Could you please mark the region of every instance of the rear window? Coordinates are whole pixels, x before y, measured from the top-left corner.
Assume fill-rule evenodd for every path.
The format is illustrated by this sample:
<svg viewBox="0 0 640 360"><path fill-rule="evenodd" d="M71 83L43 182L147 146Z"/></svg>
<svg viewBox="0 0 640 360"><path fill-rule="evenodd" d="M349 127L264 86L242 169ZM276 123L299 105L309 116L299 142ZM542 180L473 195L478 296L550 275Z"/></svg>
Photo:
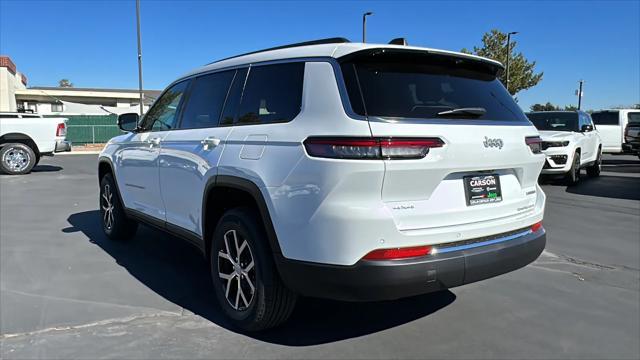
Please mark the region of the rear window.
<svg viewBox="0 0 640 360"><path fill-rule="evenodd" d="M237 124L259 124L291 121L297 116L301 109L303 80L304 76L304 62L299 62L251 67L247 78L238 112Z"/></svg>
<svg viewBox="0 0 640 360"><path fill-rule="evenodd" d="M545 112L538 113L529 113L526 115L538 130L561 131L579 131L579 118L578 113L567 113Z"/></svg>
<svg viewBox="0 0 640 360"><path fill-rule="evenodd" d="M604 111L602 112L595 112L591 114L591 118L596 125L619 125L619 111Z"/></svg>
<svg viewBox="0 0 640 360"><path fill-rule="evenodd" d="M640 112L629 112L628 115L628 122L629 124L640 125Z"/></svg>
<svg viewBox="0 0 640 360"><path fill-rule="evenodd" d="M461 117L437 114L446 111L463 108L483 108L486 112L482 115L469 116L475 119L505 121L527 121L526 117L491 69L475 60L466 60L449 56L424 55L403 53L405 54L386 54L357 58L342 63L342 69L350 101L356 114L380 117L413 119Z"/></svg>

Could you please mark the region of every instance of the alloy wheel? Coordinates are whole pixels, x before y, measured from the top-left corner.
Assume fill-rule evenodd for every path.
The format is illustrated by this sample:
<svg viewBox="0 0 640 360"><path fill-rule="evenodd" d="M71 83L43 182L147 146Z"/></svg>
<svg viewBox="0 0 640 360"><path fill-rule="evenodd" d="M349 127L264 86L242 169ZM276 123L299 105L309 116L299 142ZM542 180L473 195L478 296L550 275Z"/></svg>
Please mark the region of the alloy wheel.
<svg viewBox="0 0 640 360"><path fill-rule="evenodd" d="M2 160L7 167L13 171L20 172L27 168L29 164L30 160L30 156L25 150L18 148L13 147L4 152Z"/></svg>
<svg viewBox="0 0 640 360"><path fill-rule="evenodd" d="M106 184L104 188L102 195L102 202L101 206L103 211L103 222L106 229L111 230L113 226L114 222L114 215L113 211L114 209L113 198L113 194L111 190L110 185Z"/></svg>
<svg viewBox="0 0 640 360"><path fill-rule="evenodd" d="M218 274L223 286L225 297L230 306L235 310L240 311L246 310L253 301L256 290L256 279L254 258L249 243L235 230L229 230L223 235L224 245L218 253Z"/></svg>

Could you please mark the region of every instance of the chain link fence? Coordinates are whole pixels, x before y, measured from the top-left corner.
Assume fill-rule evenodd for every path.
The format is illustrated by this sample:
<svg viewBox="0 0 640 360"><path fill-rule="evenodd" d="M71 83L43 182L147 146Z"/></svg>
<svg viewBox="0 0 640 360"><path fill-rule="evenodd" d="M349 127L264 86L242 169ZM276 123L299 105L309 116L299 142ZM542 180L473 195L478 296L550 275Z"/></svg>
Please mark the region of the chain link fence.
<svg viewBox="0 0 640 360"><path fill-rule="evenodd" d="M63 115L68 119L67 126L67 140L72 142L73 145L94 144L99 144L106 143L109 139L124 133L117 127L117 115Z"/></svg>

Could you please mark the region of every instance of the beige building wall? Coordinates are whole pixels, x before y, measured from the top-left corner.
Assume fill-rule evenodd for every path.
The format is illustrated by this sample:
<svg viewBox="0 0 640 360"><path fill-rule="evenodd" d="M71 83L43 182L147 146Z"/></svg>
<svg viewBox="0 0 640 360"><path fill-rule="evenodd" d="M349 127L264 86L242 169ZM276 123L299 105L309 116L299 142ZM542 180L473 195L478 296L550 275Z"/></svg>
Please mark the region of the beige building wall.
<svg viewBox="0 0 640 360"><path fill-rule="evenodd" d="M27 80L25 76L17 71L16 66L8 56L0 55L0 111L16 111L17 106L15 98L15 91L21 89L25 89L26 87Z"/></svg>

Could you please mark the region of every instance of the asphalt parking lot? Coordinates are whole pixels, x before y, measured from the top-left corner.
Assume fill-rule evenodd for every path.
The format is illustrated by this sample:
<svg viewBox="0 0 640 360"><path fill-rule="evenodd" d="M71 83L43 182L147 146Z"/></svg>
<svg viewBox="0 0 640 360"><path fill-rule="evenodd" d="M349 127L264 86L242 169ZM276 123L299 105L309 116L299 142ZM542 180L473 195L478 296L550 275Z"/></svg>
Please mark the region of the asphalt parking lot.
<svg viewBox="0 0 640 360"><path fill-rule="evenodd" d="M302 298L290 321L280 328L262 334L244 334L231 329L216 307L205 261L189 245L145 226L131 242L110 242L103 236L97 209L96 155L65 155L46 159L28 176L0 176L0 358L368 358L640 358L640 159L629 156L606 156L603 177L587 180L572 189L554 182L543 185L548 197L545 221L548 237L547 249L536 262L513 273L444 292L391 302L355 304Z"/></svg>

